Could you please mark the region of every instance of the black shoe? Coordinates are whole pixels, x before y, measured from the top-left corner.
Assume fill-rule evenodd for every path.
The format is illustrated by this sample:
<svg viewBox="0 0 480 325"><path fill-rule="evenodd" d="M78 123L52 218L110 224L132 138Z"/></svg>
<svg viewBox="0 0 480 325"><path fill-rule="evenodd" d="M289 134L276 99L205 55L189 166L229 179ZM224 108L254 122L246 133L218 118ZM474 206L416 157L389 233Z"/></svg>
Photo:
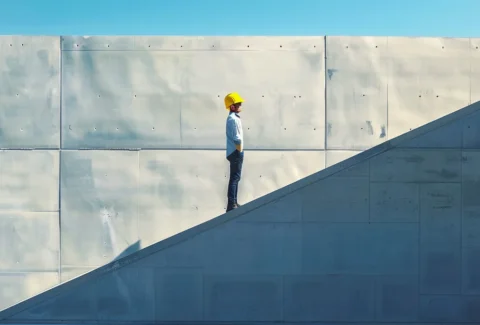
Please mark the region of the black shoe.
<svg viewBox="0 0 480 325"><path fill-rule="evenodd" d="M237 204L230 204L232 205L228 205L226 211L227 212L228 212L235 209L239 207L239 205Z"/></svg>

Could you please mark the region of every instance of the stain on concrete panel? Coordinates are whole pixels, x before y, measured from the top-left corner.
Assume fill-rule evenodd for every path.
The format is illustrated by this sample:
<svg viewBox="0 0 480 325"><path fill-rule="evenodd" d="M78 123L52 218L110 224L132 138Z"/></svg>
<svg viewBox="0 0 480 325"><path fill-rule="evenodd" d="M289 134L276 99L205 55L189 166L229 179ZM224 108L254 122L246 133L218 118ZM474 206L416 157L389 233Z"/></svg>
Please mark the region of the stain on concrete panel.
<svg viewBox="0 0 480 325"><path fill-rule="evenodd" d="M0 311L21 302L23 300L27 299L51 288L59 284L59 279L58 272L41 272L21 273L10 272L6 273L0 273Z"/></svg>
<svg viewBox="0 0 480 325"><path fill-rule="evenodd" d="M203 275L200 269L156 269L154 274L155 278L155 321L203 321L203 309L204 303L203 290L204 286L203 279Z"/></svg>
<svg viewBox="0 0 480 325"><path fill-rule="evenodd" d="M374 157L370 161L370 177L371 181L408 182L459 182L461 179L461 154L460 150L408 149L393 149Z"/></svg>
<svg viewBox="0 0 480 325"><path fill-rule="evenodd" d="M420 210L419 185L412 183L378 183L372 182L370 185L370 222L418 222Z"/></svg>
<svg viewBox="0 0 480 325"><path fill-rule="evenodd" d="M375 317L375 300L374 278L370 276L356 275L329 275L321 276L298 275L284 277L284 320L291 322L329 321L333 322L352 321L373 321Z"/></svg>
<svg viewBox="0 0 480 325"><path fill-rule="evenodd" d="M368 222L369 218L369 195L368 191L369 185L369 181L367 177L348 178L337 177L335 178L328 178L308 186L301 190L303 203L302 218L303 222ZM345 197L350 197L347 203Z"/></svg>
<svg viewBox="0 0 480 325"><path fill-rule="evenodd" d="M59 241L59 214L55 212L36 213L28 212L0 212L0 227L1 231L0 240L0 272L53 272L58 271L59 267L58 262L60 252Z"/></svg>
<svg viewBox="0 0 480 325"><path fill-rule="evenodd" d="M273 322L277 322L283 319L282 311L283 307L283 279L279 276L239 275L218 276L204 276L204 321L229 321L234 322L257 321L264 322L268 321Z"/></svg>
<svg viewBox="0 0 480 325"><path fill-rule="evenodd" d="M139 169L138 152L132 151L62 151L62 213L61 217L62 245L62 264L72 266L100 266L111 261L120 255L126 249L138 241L137 220L137 200Z"/></svg>
<svg viewBox="0 0 480 325"><path fill-rule="evenodd" d="M418 223L326 223L316 224L310 223L303 225L302 264L304 273L329 274L386 274L409 275L418 274L419 261L418 256Z"/></svg>
<svg viewBox="0 0 480 325"><path fill-rule="evenodd" d="M375 284L376 292L376 321L391 322L410 322L418 320L419 300L418 276L397 276L391 275L378 277Z"/></svg>
<svg viewBox="0 0 480 325"><path fill-rule="evenodd" d="M58 148L60 143L60 65L59 38L42 36L0 36L0 148Z"/></svg>
<svg viewBox="0 0 480 325"><path fill-rule="evenodd" d="M420 184L421 219L420 217L421 231L421 243L430 244L442 244L448 242L454 247L460 247L462 234L461 203L462 188L460 183L457 184L434 183L430 184Z"/></svg>

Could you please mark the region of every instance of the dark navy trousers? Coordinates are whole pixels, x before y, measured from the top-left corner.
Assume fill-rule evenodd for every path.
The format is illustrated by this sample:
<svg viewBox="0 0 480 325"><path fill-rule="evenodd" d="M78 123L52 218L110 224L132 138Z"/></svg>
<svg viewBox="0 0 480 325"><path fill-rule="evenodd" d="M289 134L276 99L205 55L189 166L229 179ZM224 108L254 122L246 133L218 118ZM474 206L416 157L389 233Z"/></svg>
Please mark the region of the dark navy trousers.
<svg viewBox="0 0 480 325"><path fill-rule="evenodd" d="M244 152L240 152L236 150L226 158L230 163L230 175L228 187L228 205L232 205L237 203L237 198L239 182L241 178L242 169L244 156Z"/></svg>

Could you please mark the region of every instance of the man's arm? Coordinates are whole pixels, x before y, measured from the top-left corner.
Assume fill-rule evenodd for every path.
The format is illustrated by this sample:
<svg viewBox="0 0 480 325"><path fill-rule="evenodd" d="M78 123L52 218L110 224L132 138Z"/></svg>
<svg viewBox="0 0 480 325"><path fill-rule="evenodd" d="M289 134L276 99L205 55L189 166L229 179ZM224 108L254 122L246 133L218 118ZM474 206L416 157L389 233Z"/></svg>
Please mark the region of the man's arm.
<svg viewBox="0 0 480 325"><path fill-rule="evenodd" d="M230 134L231 138L232 138L237 150L241 152L243 151L243 145L242 140L240 134L240 127L239 123L236 120L232 119L229 124Z"/></svg>

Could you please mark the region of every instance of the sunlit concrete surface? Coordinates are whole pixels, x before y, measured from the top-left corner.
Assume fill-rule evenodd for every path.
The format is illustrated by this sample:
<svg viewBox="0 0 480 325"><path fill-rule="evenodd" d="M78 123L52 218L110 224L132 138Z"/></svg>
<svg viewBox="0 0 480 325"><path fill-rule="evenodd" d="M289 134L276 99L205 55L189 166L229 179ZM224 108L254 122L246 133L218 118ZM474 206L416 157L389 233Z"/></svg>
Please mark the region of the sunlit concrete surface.
<svg viewBox="0 0 480 325"><path fill-rule="evenodd" d="M0 43L0 147L6 149L0 153L0 241L16 247L0 252L0 280L11 288L0 293L0 310L47 289L223 214L225 210L228 168L224 150L225 111L222 99L227 92L239 91L246 100L242 115L246 144L246 157L240 192L240 203L247 203L454 111L480 99L477 89L480 78L478 63L480 41L476 39L370 37L163 37L156 36L51 37L1 36ZM323 188L318 202L329 212L345 195ZM351 198L357 203L342 207L344 215L356 210L365 219L367 206L363 194ZM440 132L429 137L429 143L439 146L459 146L458 140ZM382 193L382 189L357 180L344 180L342 187ZM465 131L463 143L464 148L474 148L479 135L473 127ZM401 211L415 208L409 203L391 215L395 220L405 218ZM432 162L439 158L432 154L428 159ZM399 194L405 187L393 187ZM46 279L41 281L19 280L24 279ZM406 185L414 193L415 187Z"/></svg>
<svg viewBox="0 0 480 325"><path fill-rule="evenodd" d="M59 148L60 142L60 53L60 39L55 37L0 36L0 148Z"/></svg>
<svg viewBox="0 0 480 325"><path fill-rule="evenodd" d="M84 324L166 323L293 324L304 322L315 324L455 324L480 322L480 225L477 221L480 209L477 196L480 176L480 138L472 138L480 124L480 101L449 115L365 151L255 200L234 211L212 219L72 280L0 313L0 323L74 324L80 321Z"/></svg>
<svg viewBox="0 0 480 325"><path fill-rule="evenodd" d="M63 144L64 148L225 148L225 111L222 107L224 96L233 89L248 96L243 117L245 125L245 139L251 149L324 149L324 54L323 37L314 37L299 40L310 47L298 48L291 37L282 45L280 39L277 48L267 49L258 44L246 44L231 46L233 42L228 38L207 39L190 44L176 45L176 39L167 39L157 48L145 47L142 42L157 43L157 38L115 43L115 38L107 38L89 42L82 39L64 40L63 65ZM71 50L68 43L83 43ZM96 50L102 44L104 49Z"/></svg>

